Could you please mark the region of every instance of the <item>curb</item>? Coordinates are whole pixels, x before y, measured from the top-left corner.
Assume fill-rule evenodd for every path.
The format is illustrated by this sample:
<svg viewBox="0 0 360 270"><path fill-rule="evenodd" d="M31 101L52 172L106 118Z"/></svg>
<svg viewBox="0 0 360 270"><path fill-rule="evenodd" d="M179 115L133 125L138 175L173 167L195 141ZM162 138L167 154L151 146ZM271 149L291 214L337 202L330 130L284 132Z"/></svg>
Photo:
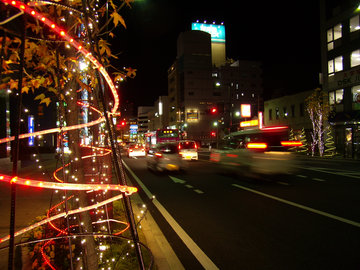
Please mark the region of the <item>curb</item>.
<svg viewBox="0 0 360 270"><path fill-rule="evenodd" d="M151 251L154 258L155 269L162 270L185 269L180 261L169 243L159 227L156 222L151 215L148 210L141 222L141 230L144 235L146 244ZM136 212L140 212L140 209L144 204L139 194L136 193L131 195L132 206ZM132 184L132 181L127 174L127 181Z"/></svg>

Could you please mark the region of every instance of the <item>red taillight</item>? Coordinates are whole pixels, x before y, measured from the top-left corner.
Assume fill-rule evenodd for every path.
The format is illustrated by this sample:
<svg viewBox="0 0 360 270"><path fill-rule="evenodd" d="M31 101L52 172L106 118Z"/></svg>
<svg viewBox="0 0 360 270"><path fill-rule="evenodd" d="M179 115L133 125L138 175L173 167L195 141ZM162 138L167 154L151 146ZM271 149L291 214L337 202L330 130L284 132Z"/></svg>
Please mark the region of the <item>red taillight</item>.
<svg viewBox="0 0 360 270"><path fill-rule="evenodd" d="M133 149L129 149L130 152L133 152Z"/></svg>
<svg viewBox="0 0 360 270"><path fill-rule="evenodd" d="M256 142L258 143L248 143L247 146L248 149L265 149L267 148L267 144L265 143L260 143Z"/></svg>
<svg viewBox="0 0 360 270"><path fill-rule="evenodd" d="M162 153L155 153L155 155L156 157L161 158L163 156Z"/></svg>
<svg viewBox="0 0 360 270"><path fill-rule="evenodd" d="M181 148L181 144L179 144L178 147L179 151Z"/></svg>
<svg viewBox="0 0 360 270"><path fill-rule="evenodd" d="M284 146L302 146L302 142L300 141L281 141L281 145Z"/></svg>

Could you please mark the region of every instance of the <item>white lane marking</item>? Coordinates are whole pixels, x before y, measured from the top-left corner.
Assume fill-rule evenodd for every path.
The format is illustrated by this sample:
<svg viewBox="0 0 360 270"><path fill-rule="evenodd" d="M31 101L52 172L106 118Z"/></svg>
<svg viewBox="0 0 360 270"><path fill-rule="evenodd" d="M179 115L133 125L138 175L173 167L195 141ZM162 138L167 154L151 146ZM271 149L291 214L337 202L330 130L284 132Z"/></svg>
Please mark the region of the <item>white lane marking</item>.
<svg viewBox="0 0 360 270"><path fill-rule="evenodd" d="M326 181L326 180L318 178L312 178L312 180L322 182Z"/></svg>
<svg viewBox="0 0 360 270"><path fill-rule="evenodd" d="M285 182L279 181L278 181L275 183L282 185L284 185L289 186L290 184Z"/></svg>
<svg viewBox="0 0 360 270"><path fill-rule="evenodd" d="M170 179L175 183L180 183L181 184L186 183L186 181L172 176L170 175L169 174Z"/></svg>
<svg viewBox="0 0 360 270"><path fill-rule="evenodd" d="M191 189L194 187L192 185L187 184L184 186L188 188Z"/></svg>
<svg viewBox="0 0 360 270"><path fill-rule="evenodd" d="M124 161L123 163L126 168L134 178L142 189L143 189L146 195L151 199L153 203L169 224L188 248L200 263L205 269L213 270L219 269L203 251L199 247L191 238L182 228L164 207L153 195L146 187L142 182L129 167Z"/></svg>
<svg viewBox="0 0 360 270"><path fill-rule="evenodd" d="M299 208L305 210L336 220L345 223L358 227L360 227L360 223L328 213L326 212L311 208L297 203L293 202L274 196L252 189L236 184L232 184L232 186L251 192L280 202Z"/></svg>
<svg viewBox="0 0 360 270"><path fill-rule="evenodd" d="M194 193L195 192L199 194L204 194L204 192L198 189L194 189Z"/></svg>
<svg viewBox="0 0 360 270"><path fill-rule="evenodd" d="M298 168L309 170L321 172L331 174L343 176L359 179L360 179L359 172L355 171L351 172L345 171L330 171L329 169L323 168L316 168L304 167L300 167Z"/></svg>
<svg viewBox="0 0 360 270"><path fill-rule="evenodd" d="M295 175L298 177L303 178L307 178L307 176L301 175Z"/></svg>

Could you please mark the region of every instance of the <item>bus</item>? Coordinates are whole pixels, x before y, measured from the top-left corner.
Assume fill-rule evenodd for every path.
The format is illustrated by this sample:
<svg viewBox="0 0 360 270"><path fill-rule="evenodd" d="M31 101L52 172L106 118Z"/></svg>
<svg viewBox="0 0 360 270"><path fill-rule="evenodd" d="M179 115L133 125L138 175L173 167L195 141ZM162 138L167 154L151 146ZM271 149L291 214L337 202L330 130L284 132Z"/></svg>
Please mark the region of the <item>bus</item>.
<svg viewBox="0 0 360 270"><path fill-rule="evenodd" d="M266 127L239 131L231 133L225 136L220 143L218 149L212 149L210 156L210 161L219 164L221 172L249 173L251 176L264 174L271 175L277 175L290 173L296 171L296 161L293 149L302 145L300 141L289 140L289 128L286 126L277 126L273 127Z"/></svg>
<svg viewBox="0 0 360 270"><path fill-rule="evenodd" d="M157 129L159 130L149 132L145 134L145 146L147 153L149 149L153 147L157 144L165 142L178 142L180 139L180 134L178 129Z"/></svg>

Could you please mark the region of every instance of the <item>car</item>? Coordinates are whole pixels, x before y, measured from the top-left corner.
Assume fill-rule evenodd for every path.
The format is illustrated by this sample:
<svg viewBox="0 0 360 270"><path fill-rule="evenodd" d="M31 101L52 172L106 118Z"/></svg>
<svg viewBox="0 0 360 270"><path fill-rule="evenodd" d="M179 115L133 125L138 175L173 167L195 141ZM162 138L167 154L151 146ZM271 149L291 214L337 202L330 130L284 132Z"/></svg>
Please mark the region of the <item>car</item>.
<svg viewBox="0 0 360 270"><path fill-rule="evenodd" d="M127 150L127 156L130 157L145 157L146 155L145 148L140 144L130 144Z"/></svg>
<svg viewBox="0 0 360 270"><path fill-rule="evenodd" d="M186 165L181 156L179 152L178 146L178 142L171 142L167 143L161 143L152 148L150 148L147 157L147 167L151 170L157 172L182 171L186 170Z"/></svg>
<svg viewBox="0 0 360 270"><path fill-rule="evenodd" d="M298 147L303 144L299 141L289 140L289 129L285 126L279 126L277 127L265 127L261 129L248 130L244 130L232 133L224 137L220 144L219 148L211 150L209 162L218 163L220 172L225 173L247 174L251 176L266 175L281 175L295 172L297 167L295 156L293 152L294 148Z"/></svg>
<svg viewBox="0 0 360 270"><path fill-rule="evenodd" d="M184 161L185 160L198 160L198 147L195 141L191 140L181 140L178 145L179 151Z"/></svg>

